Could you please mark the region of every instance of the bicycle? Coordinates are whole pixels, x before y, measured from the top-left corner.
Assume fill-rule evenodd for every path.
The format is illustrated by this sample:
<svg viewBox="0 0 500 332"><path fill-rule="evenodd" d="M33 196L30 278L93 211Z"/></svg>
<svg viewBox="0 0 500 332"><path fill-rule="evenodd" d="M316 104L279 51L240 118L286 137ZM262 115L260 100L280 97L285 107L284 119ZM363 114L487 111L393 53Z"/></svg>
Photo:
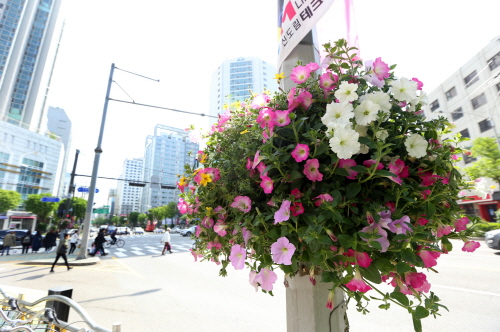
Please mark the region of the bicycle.
<svg viewBox="0 0 500 332"><path fill-rule="evenodd" d="M108 240L108 241L104 243L104 248L108 249L112 247L113 246L115 246L119 248L123 247L125 245L125 241L123 239L119 238L116 238L118 239L114 242L111 241L113 240Z"/></svg>

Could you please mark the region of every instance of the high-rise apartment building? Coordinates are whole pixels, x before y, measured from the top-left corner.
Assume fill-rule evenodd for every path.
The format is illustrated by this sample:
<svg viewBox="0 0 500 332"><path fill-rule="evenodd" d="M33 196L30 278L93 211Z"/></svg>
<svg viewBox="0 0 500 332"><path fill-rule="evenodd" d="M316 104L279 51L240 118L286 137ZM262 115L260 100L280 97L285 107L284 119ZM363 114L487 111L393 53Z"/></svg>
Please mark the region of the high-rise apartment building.
<svg viewBox="0 0 500 332"><path fill-rule="evenodd" d="M273 78L276 73L276 68L257 57L241 57L224 61L212 75L210 105L210 115L216 116L223 113L223 105L231 103L235 101L244 101L245 99L250 98L252 93L262 93L265 89L274 92L278 90L277 82Z"/></svg>
<svg viewBox="0 0 500 332"><path fill-rule="evenodd" d="M61 159L62 165L62 171L60 176L59 185L56 192L56 196L62 197L68 194L69 184L67 170L68 163L72 138L72 124L64 109L55 107L48 107L47 122L48 135L50 135L59 137L63 145L64 154Z"/></svg>
<svg viewBox="0 0 500 332"><path fill-rule="evenodd" d="M54 36L59 30L58 14L62 0L0 0L0 113L1 119L35 132L44 132L46 90L50 79L52 65L55 60L57 41Z"/></svg>
<svg viewBox="0 0 500 332"><path fill-rule="evenodd" d="M143 168L144 162L142 158L135 158L133 159L126 159L123 164L123 171L120 177L121 179L125 179L128 181L118 181L117 187L116 200L117 207L116 210L118 215L129 214L132 212L139 212L140 208L142 192L143 187L134 186L134 184L142 182L143 176Z"/></svg>
<svg viewBox="0 0 500 332"><path fill-rule="evenodd" d="M184 174L184 165L188 164L193 165L196 160L196 154L199 148L198 144L190 141L188 134L185 130L158 124L155 126L154 135L147 137L145 146L144 169L144 175L143 179L146 184L143 190L142 203L140 212L145 212L152 208L166 205L171 201L177 202L179 192L175 185L178 180L177 174Z"/></svg>
<svg viewBox="0 0 500 332"><path fill-rule="evenodd" d="M471 148L474 138L483 137L497 138L500 133L500 35L494 39L428 95L429 104L424 108L427 118L435 118L443 115L456 125L454 132L458 133L471 139L461 143L463 148ZM466 213L480 216L486 220L494 221L494 213L500 206L500 200L494 200L492 196L487 199L479 199L473 198L460 202ZM476 159L464 154L463 159L456 164L462 169L473 164Z"/></svg>

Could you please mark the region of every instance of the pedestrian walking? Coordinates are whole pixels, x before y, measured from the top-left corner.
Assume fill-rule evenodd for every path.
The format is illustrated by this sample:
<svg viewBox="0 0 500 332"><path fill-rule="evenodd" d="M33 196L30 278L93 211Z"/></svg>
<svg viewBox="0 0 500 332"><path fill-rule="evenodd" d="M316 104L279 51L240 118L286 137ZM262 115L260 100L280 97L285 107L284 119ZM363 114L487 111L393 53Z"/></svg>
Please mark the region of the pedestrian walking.
<svg viewBox="0 0 500 332"><path fill-rule="evenodd" d="M101 252L101 256L104 256L108 254L104 252L103 243L107 242L107 240L105 238L105 229L100 229L100 230L95 240L94 239L95 246L95 250L89 255L94 256L99 251Z"/></svg>
<svg viewBox="0 0 500 332"><path fill-rule="evenodd" d="M56 243L57 235L54 229L51 229L46 235L43 242L45 249L45 250L47 253L51 251L54 246L56 246Z"/></svg>
<svg viewBox="0 0 500 332"><path fill-rule="evenodd" d="M42 235L40 230L38 230L32 237L32 253L37 253L40 248L41 248L42 244Z"/></svg>
<svg viewBox="0 0 500 332"><path fill-rule="evenodd" d="M26 253L27 254L29 250L29 248L32 244L32 235L30 230L29 229L24 237L23 236L22 243L22 254Z"/></svg>
<svg viewBox="0 0 500 332"><path fill-rule="evenodd" d="M69 266L66 255L68 247L68 244L69 234L65 234L64 238L61 240L57 248L56 253L56 258L54 262L50 271L51 272L55 272L54 267L61 256L63 258L68 270L68 271L73 268Z"/></svg>
<svg viewBox="0 0 500 332"><path fill-rule="evenodd" d="M15 245L16 240L15 231L11 231L11 232L4 236L3 248L1 254L1 256L3 256L5 251L7 251L7 254L5 255L10 255L10 247Z"/></svg>
<svg viewBox="0 0 500 332"><path fill-rule="evenodd" d="M70 242L70 248L69 255L73 254L76 249L78 243L80 239L78 233L78 231L75 231L71 237Z"/></svg>
<svg viewBox="0 0 500 332"><path fill-rule="evenodd" d="M161 243L164 242L165 244L162 253L162 255L165 255L165 250L166 250L172 254L170 242L171 240L170 231L172 230L169 228L167 228L165 233L160 241Z"/></svg>

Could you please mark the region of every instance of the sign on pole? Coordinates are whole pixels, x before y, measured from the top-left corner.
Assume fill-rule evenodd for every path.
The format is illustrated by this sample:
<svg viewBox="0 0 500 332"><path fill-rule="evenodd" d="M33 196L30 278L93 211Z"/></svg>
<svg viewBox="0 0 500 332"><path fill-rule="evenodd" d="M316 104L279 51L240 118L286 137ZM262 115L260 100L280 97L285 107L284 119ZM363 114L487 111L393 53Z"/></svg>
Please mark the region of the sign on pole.
<svg viewBox="0 0 500 332"><path fill-rule="evenodd" d="M78 192L87 193L89 192L89 188L87 187L79 187L77 190ZM95 191L95 193L98 193L99 191L100 190L96 188Z"/></svg>
<svg viewBox="0 0 500 332"><path fill-rule="evenodd" d="M103 208L95 208L97 209L93 209L93 213L102 214L109 214L109 209Z"/></svg>
<svg viewBox="0 0 500 332"><path fill-rule="evenodd" d="M43 202L60 202L60 198L56 197L42 197L40 200Z"/></svg>
<svg viewBox="0 0 500 332"><path fill-rule="evenodd" d="M328 10L335 0L284 0L284 4L282 10L280 10L278 21L279 46L278 69L281 65L290 53L311 30L320 19Z"/></svg>

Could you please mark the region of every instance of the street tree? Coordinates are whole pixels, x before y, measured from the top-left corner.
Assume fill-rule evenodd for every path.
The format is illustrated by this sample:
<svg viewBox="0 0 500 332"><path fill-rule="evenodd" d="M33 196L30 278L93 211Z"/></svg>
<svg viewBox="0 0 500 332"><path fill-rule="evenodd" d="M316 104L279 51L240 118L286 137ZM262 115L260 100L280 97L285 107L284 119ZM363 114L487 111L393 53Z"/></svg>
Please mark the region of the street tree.
<svg viewBox="0 0 500 332"><path fill-rule="evenodd" d="M65 211L66 209L67 199L65 199L60 202L58 210L59 212L64 211L64 214L69 214L73 216L74 220L78 220L82 221L85 217L86 210L87 204L87 200L77 197L73 197L75 198L69 199L69 201L70 211Z"/></svg>
<svg viewBox="0 0 500 332"><path fill-rule="evenodd" d="M165 213L165 218L169 218L172 219L172 223L173 223L173 219L178 213L179 212L176 203L172 201L173 202L169 202L166 206Z"/></svg>
<svg viewBox="0 0 500 332"><path fill-rule="evenodd" d="M464 169L465 172L474 179L484 177L490 178L497 182L500 182L500 154L497 143L495 138L485 137L479 137L474 139L472 149L471 147L472 156L481 158L472 165Z"/></svg>
<svg viewBox="0 0 500 332"><path fill-rule="evenodd" d="M2 213L6 213L7 211L12 209L18 206L21 202L21 194L15 191L10 190L6 190L0 189L0 212Z"/></svg>
<svg viewBox="0 0 500 332"><path fill-rule="evenodd" d="M44 197L52 197L52 195L47 193L42 194L35 194L29 195L27 199L23 202L26 210L36 215L37 215L37 221L45 224L49 223L51 217L52 217L58 206L58 203L54 202L43 202L40 200Z"/></svg>
<svg viewBox="0 0 500 332"><path fill-rule="evenodd" d="M130 224L133 225L137 223L138 222L138 218L139 214L138 212L131 212L129 215L129 219L128 219Z"/></svg>
<svg viewBox="0 0 500 332"><path fill-rule="evenodd" d="M140 227L144 227L144 226L148 217L148 215L144 213L140 213L142 214L139 214L138 219L138 224L142 226ZM133 224L132 226L134 226Z"/></svg>

